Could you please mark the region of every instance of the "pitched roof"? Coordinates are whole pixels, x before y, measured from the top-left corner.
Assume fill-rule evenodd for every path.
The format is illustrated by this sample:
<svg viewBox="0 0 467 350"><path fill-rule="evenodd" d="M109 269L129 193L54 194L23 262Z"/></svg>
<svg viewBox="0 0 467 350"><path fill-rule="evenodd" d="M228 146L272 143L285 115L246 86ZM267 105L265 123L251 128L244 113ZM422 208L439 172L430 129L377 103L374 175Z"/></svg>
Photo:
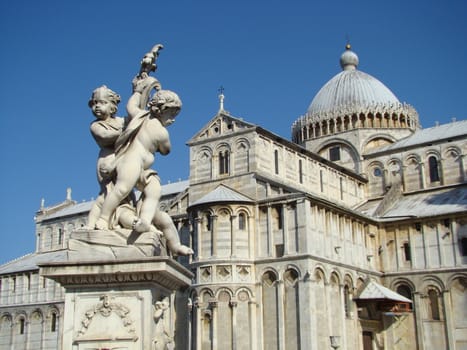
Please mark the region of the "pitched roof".
<svg viewBox="0 0 467 350"><path fill-rule="evenodd" d="M374 281L369 281L359 294L355 299L360 300L382 300L386 299L386 300L403 302L412 303L411 300L381 285Z"/></svg>
<svg viewBox="0 0 467 350"><path fill-rule="evenodd" d="M191 204L191 206L203 204L207 203L222 202L252 202L251 199L233 190L222 184L221 184L212 191L207 194Z"/></svg>
<svg viewBox="0 0 467 350"><path fill-rule="evenodd" d="M40 253L31 253L6 263L0 267L0 274L8 274L21 272L26 271L37 270L40 263L51 262L56 262L66 260L67 251L63 249L62 250L52 251Z"/></svg>
<svg viewBox="0 0 467 350"><path fill-rule="evenodd" d="M446 140L459 137L467 134L467 120L463 120L461 121L453 122L425 129L419 129L412 135L389 145L381 147L369 152L369 154L390 151L392 151L403 148L414 147L420 145L432 143L438 143L442 140Z"/></svg>
<svg viewBox="0 0 467 350"><path fill-rule="evenodd" d="M467 211L467 186L455 187L438 189L431 191L426 190L422 192L418 192L413 194L406 194L397 199L388 210L378 218L383 219L393 219L399 217L403 218L416 217L430 217L434 215L439 215L463 212ZM374 216L374 213L381 200L368 202L356 209L369 216Z"/></svg>

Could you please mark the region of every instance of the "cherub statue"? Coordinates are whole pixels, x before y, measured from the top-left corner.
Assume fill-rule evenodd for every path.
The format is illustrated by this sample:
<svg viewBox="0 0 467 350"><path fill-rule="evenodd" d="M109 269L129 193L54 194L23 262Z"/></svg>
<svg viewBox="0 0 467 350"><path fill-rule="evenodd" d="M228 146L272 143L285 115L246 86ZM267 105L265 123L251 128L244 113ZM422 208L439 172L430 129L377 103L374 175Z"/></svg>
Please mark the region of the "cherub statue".
<svg viewBox="0 0 467 350"><path fill-rule="evenodd" d="M88 222L89 227L93 228L100 214L101 208L106 194L112 184L112 179L115 167L115 142L122 133L125 123L125 118L115 116L121 99L119 95L104 85L93 91L91 98L88 103L96 119L91 123L90 130L93 137L100 148L97 163L97 177L100 188L100 192L89 213Z"/></svg>
<svg viewBox="0 0 467 350"><path fill-rule="evenodd" d="M176 255L185 255L194 254L191 249L181 244L175 227L169 215L158 208L161 192L160 181L156 171L151 169L157 152L166 156L170 151L171 147L169 135L166 126L172 124L180 111L182 103L177 94L168 90L158 90L148 104L149 110L141 109L141 95L149 82L144 78L136 81L133 94L128 101L127 110L130 121L124 131L117 139L115 143L115 178L113 187L107 194L102 205L100 216L95 225L96 229L108 229L111 217L121 202L130 194L134 187L138 188L142 193L141 203L138 209L138 218L133 224L133 229L140 233L154 230L151 223L164 234L169 250Z"/></svg>

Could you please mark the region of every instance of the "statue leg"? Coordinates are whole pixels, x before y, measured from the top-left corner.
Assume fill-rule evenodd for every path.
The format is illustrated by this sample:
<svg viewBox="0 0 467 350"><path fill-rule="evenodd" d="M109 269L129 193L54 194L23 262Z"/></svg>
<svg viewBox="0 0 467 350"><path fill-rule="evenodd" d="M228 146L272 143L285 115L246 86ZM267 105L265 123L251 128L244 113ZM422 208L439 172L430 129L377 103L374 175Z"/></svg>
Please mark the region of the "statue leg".
<svg viewBox="0 0 467 350"><path fill-rule="evenodd" d="M145 232L150 231L151 224L156 211L158 210L159 201L161 193L161 188L159 180L156 176L149 176L143 190L141 205L139 209L139 219L135 226L135 230L138 232Z"/></svg>
<svg viewBox="0 0 467 350"><path fill-rule="evenodd" d="M190 255L194 253L192 249L186 246L181 244L178 232L170 216L165 212L157 210L154 216L153 222L156 227L157 228L162 231L167 241L167 245L169 249L173 254L180 255Z"/></svg>
<svg viewBox="0 0 467 350"><path fill-rule="evenodd" d="M127 161L124 158L117 168L117 176L115 184L112 190L107 195L103 203L100 216L96 223L95 227L98 229L108 229L111 216L119 204L127 197L134 187L138 179L141 172L141 165L137 162Z"/></svg>

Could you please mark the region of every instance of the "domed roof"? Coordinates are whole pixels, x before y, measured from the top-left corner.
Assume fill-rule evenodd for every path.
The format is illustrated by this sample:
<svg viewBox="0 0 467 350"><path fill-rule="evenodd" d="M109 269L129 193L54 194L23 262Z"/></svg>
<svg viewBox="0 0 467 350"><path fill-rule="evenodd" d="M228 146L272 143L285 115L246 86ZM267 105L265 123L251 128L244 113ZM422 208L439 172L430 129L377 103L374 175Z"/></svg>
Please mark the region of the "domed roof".
<svg viewBox="0 0 467 350"><path fill-rule="evenodd" d="M349 109L350 105L358 108L381 105L399 105L400 103L397 97L381 82L377 79L357 69L359 61L358 57L354 52L350 50L350 45L346 45L346 50L341 56L340 63L343 70L326 83L317 94L312 101L306 114L313 115L330 112L336 110Z"/></svg>

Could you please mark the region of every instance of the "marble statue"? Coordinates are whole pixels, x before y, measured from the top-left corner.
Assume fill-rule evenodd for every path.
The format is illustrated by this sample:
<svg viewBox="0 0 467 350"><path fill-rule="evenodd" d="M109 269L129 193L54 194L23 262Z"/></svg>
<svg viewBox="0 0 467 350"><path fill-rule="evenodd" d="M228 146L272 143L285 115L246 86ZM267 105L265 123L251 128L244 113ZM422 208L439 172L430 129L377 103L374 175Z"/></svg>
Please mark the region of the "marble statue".
<svg viewBox="0 0 467 350"><path fill-rule="evenodd" d="M156 152L166 156L171 150L169 134L166 127L173 123L183 104L177 94L171 91L162 89L158 80L148 74L156 69L155 61L162 46L157 45L142 59L140 72L133 80L133 93L127 103L127 119L115 117L120 96L103 85L94 91L89 104L97 119L91 125L91 132L97 143L101 148L97 164L97 175L100 188L100 193L89 215L89 228L99 230L111 230L117 227L130 229L139 234L146 232L157 232L161 231L167 242L168 249L175 255L186 255L193 254L192 250L180 243L178 232L169 215L158 208L161 194L161 183L156 171L152 169ZM136 202L134 192L135 188L142 194ZM148 102L150 93L153 89L157 90Z"/></svg>

